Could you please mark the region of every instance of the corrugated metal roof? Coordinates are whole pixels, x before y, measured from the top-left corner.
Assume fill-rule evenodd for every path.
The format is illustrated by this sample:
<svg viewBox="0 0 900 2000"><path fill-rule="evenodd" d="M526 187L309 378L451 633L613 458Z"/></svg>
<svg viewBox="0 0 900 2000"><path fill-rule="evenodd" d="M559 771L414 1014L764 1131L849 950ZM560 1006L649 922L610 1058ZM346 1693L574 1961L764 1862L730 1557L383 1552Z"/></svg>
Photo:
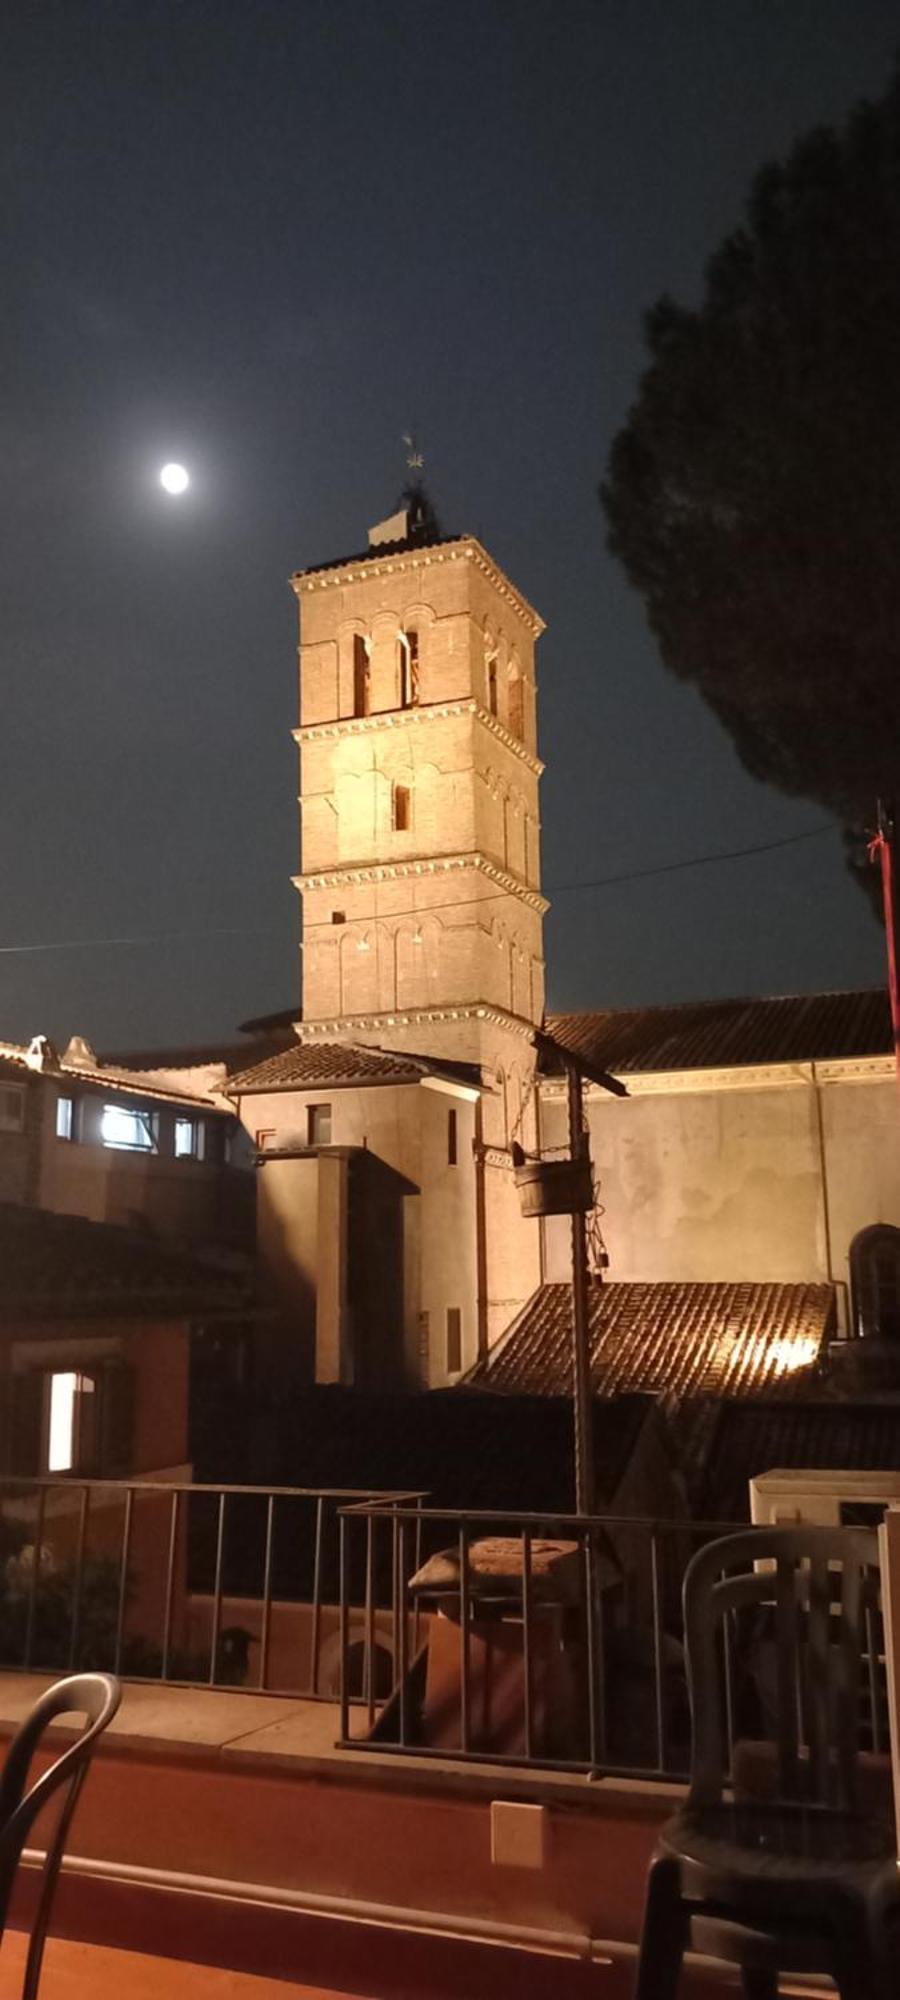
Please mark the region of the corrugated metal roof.
<svg viewBox="0 0 900 2000"><path fill-rule="evenodd" d="M246 1271L217 1265L166 1247L150 1234L75 1216L2 1202L0 1206L0 1319L7 1321L107 1317L126 1319L207 1317L249 1310L250 1284Z"/></svg>
<svg viewBox="0 0 900 2000"><path fill-rule="evenodd" d="M398 1051L384 1051L355 1044L304 1044L297 1042L291 1048L231 1077L227 1085L228 1095L357 1084L416 1083L427 1075L443 1075L470 1084L480 1081L480 1072L472 1065L443 1063Z"/></svg>
<svg viewBox="0 0 900 2000"><path fill-rule="evenodd" d="M704 1519L743 1519L749 1517L749 1479L769 1470L838 1469L857 1471L900 1471L900 1402L865 1403L782 1401L723 1405L707 1442L697 1487L697 1509Z"/></svg>
<svg viewBox="0 0 900 2000"><path fill-rule="evenodd" d="M660 1071L833 1060L892 1054L893 1042L888 995L883 988L862 991L694 1002L670 1006L549 1015L546 1024L548 1033L564 1046L617 1073Z"/></svg>
<svg viewBox="0 0 900 2000"><path fill-rule="evenodd" d="M595 1393L605 1396L646 1390L677 1398L757 1396L772 1390L796 1395L809 1388L811 1371L834 1324L834 1288L823 1284L659 1282L614 1282L590 1287L591 1380ZM563 1395L571 1392L571 1290L566 1283L541 1286L493 1350L468 1378L472 1386L530 1394Z"/></svg>

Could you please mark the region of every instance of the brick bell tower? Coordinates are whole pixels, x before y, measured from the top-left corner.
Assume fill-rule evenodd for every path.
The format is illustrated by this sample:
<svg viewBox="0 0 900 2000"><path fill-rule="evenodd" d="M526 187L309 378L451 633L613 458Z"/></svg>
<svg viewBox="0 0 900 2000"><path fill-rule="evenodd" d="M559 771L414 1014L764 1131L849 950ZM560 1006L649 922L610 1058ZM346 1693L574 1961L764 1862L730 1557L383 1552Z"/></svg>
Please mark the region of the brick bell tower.
<svg viewBox="0 0 900 2000"><path fill-rule="evenodd" d="M541 893L535 650L544 623L473 535L443 535L422 485L407 487L400 511L372 530L362 554L299 572L292 580L300 611L300 785L302 872L295 879L303 910L303 1016L297 1032L304 1042L356 1041L480 1066L485 1078L483 1137L488 1162L508 1181L510 1138L535 1139L532 1032L544 1009L543 916L548 906ZM520 1254L533 1263L536 1231L514 1228ZM510 1185L501 1204L511 1228L518 1208Z"/></svg>

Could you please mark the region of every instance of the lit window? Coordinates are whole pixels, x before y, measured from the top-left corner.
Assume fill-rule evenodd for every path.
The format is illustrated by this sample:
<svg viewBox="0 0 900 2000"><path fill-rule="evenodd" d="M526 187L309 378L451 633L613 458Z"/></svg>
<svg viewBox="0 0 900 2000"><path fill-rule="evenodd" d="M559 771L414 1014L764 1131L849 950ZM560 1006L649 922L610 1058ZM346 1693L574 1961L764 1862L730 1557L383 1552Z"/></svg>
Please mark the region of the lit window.
<svg viewBox="0 0 900 2000"><path fill-rule="evenodd" d="M72 1471L89 1456L92 1436L95 1383L91 1376L73 1372L50 1373L47 1379L47 1435L46 1468L49 1473Z"/></svg>
<svg viewBox="0 0 900 2000"><path fill-rule="evenodd" d="M16 1084L0 1087L0 1130L19 1132L24 1129L25 1095L23 1086Z"/></svg>
<svg viewBox="0 0 900 2000"><path fill-rule="evenodd" d="M457 1165L458 1155L457 1111L452 1107L448 1113L448 1164L452 1166Z"/></svg>
<svg viewBox="0 0 900 2000"><path fill-rule="evenodd" d="M156 1116L152 1112L115 1104L108 1104L103 1107L101 1119L101 1140L104 1146L118 1149L151 1152L156 1151Z"/></svg>
<svg viewBox="0 0 900 2000"><path fill-rule="evenodd" d="M457 1307L448 1307L446 1314L447 1368L448 1375L460 1373L462 1364L461 1309Z"/></svg>
<svg viewBox="0 0 900 2000"><path fill-rule="evenodd" d="M191 1157L201 1161L205 1155L205 1127L202 1118L177 1117L175 1121L175 1157Z"/></svg>
<svg viewBox="0 0 900 2000"><path fill-rule="evenodd" d="M309 1146L327 1145L331 1143L332 1133L332 1108L330 1103L311 1104L307 1108L307 1142Z"/></svg>
<svg viewBox="0 0 900 2000"><path fill-rule="evenodd" d="M56 1115L56 1137L62 1140L69 1141L73 1139L73 1119L74 1107L73 1098L66 1096L59 1096L57 1100Z"/></svg>
<svg viewBox="0 0 900 2000"><path fill-rule="evenodd" d="M409 831L411 823L411 792L408 786L396 784L392 790L392 830L397 831Z"/></svg>

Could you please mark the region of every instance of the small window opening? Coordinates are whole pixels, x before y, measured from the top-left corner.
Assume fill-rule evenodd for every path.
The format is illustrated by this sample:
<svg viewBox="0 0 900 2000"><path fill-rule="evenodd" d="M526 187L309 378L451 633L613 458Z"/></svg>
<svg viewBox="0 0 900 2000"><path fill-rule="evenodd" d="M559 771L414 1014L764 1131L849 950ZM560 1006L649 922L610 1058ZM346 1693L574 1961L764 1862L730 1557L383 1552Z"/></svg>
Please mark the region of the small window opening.
<svg viewBox="0 0 900 2000"><path fill-rule="evenodd" d="M346 913L341 910L336 910L331 912L331 921L332 925L342 925L346 923Z"/></svg>
<svg viewBox="0 0 900 2000"><path fill-rule="evenodd" d="M25 1095L22 1085L14 1084L0 1088L0 1130L16 1132L24 1131Z"/></svg>
<svg viewBox="0 0 900 2000"><path fill-rule="evenodd" d="M413 629L400 634L400 706L405 708L419 704L419 636L417 630Z"/></svg>
<svg viewBox="0 0 900 2000"><path fill-rule="evenodd" d="M67 1371L50 1373L46 1378L46 1470L51 1473L76 1470L79 1464L91 1462L93 1440L95 1381L90 1375Z"/></svg>
<svg viewBox="0 0 900 2000"><path fill-rule="evenodd" d="M369 649L366 639L361 635L355 634L353 644L354 703L353 712L356 717L367 716L370 711L370 668Z"/></svg>
<svg viewBox="0 0 900 2000"><path fill-rule="evenodd" d="M446 1314L447 1368L448 1374L458 1374L462 1368L461 1309L457 1307L448 1307Z"/></svg>
<svg viewBox="0 0 900 2000"><path fill-rule="evenodd" d="M175 1122L175 1156L179 1158L186 1157L202 1160L204 1156L204 1143L205 1135L203 1119L186 1118L178 1117Z"/></svg>
<svg viewBox="0 0 900 2000"><path fill-rule="evenodd" d="M524 741L524 683L520 673L516 672L511 675L509 683L509 709L508 724L510 732L520 741Z"/></svg>
<svg viewBox="0 0 900 2000"><path fill-rule="evenodd" d="M256 1130L255 1137L255 1145L258 1152L268 1150L274 1145L277 1136L275 1128L265 1128Z"/></svg>
<svg viewBox="0 0 900 2000"><path fill-rule="evenodd" d="M332 1135L332 1107L330 1103L311 1104L307 1108L307 1143L311 1146L327 1145L331 1143Z"/></svg>
<svg viewBox="0 0 900 2000"><path fill-rule="evenodd" d="M56 1135L59 1140L71 1141L73 1137L74 1125L74 1103L71 1096L59 1096L57 1100L56 1113Z"/></svg>
<svg viewBox="0 0 900 2000"><path fill-rule="evenodd" d="M458 1162L458 1145L457 1112L455 1108L451 1108L448 1112L447 1145L448 1166L456 1166Z"/></svg>
<svg viewBox="0 0 900 2000"><path fill-rule="evenodd" d="M156 1113L117 1104L108 1104L103 1107L101 1118L101 1142L105 1147L154 1153L157 1149L156 1134Z"/></svg>
<svg viewBox="0 0 900 2000"><path fill-rule="evenodd" d="M392 795L392 827L394 831L409 831L411 823L411 792L409 787L397 784L393 786Z"/></svg>

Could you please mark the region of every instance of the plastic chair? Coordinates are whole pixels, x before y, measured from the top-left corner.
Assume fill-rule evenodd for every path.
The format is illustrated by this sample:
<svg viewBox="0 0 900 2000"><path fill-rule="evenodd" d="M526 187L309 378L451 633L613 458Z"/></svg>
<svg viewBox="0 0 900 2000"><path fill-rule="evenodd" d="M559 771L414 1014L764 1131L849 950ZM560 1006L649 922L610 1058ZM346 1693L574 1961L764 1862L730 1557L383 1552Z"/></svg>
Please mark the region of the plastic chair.
<svg viewBox="0 0 900 2000"><path fill-rule="evenodd" d="M40 1892L30 1935L23 1987L23 2000L35 2000L53 1899L69 1827L96 1743L114 1716L122 1699L119 1684L109 1676L92 1673L62 1679L40 1696L10 1744L0 1778L0 1941L5 1931L13 1887L20 1858L35 1820L55 1793L63 1792L56 1826L48 1832ZM86 1720L81 1733L26 1791L32 1759L49 1724L60 1715L81 1712Z"/></svg>
<svg viewBox="0 0 900 2000"><path fill-rule="evenodd" d="M693 1739L691 1781L686 1805L663 1829L650 1871L636 1986L636 2000L674 2000L686 1948L740 1966L745 2000L777 2000L779 1972L826 1973L836 1982L842 2000L872 2000L886 1991L884 1927L896 1903L896 1845L891 1825L859 1811L859 1752L868 1732L879 1741L881 1683L878 1546L875 1529L779 1528L752 1529L715 1541L695 1555L684 1578L684 1616ZM777 1760L777 1797L771 1800L724 1798L736 1724L736 1674L747 1662L747 1619L763 1632L756 1650Z"/></svg>

